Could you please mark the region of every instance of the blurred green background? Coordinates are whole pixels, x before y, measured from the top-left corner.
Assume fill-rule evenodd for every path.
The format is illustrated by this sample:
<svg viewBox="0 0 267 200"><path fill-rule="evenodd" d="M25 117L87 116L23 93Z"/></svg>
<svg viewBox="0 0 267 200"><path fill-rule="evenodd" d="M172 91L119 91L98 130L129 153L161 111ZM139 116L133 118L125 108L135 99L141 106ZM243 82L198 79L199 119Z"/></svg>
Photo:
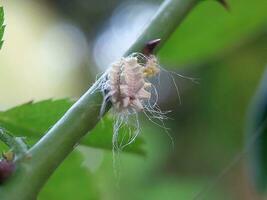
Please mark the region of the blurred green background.
<svg viewBox="0 0 267 200"><path fill-rule="evenodd" d="M267 62L267 0L229 0L230 9L229 13L215 1L202 1L189 15L171 37L158 54L162 67L200 80L198 85L182 78L175 77L181 98L180 104L172 81L166 73L162 74L159 90L159 104L163 110L173 110L168 116L173 119L166 121L175 145L172 146L171 138L161 129L141 115L142 128L141 135L144 139L146 155L142 156L126 153L121 154L117 164L120 177L115 177L114 172L112 151L83 147L78 147L57 170L40 194L39 200L73 199L84 200L146 199L183 200L193 199L230 200L255 200L266 199L266 195L258 192L255 188L250 174L245 142L251 138L246 135L246 118L249 106L261 79ZM0 53L0 109L4 110L16 105L33 100L68 97L77 98L92 84L97 74L105 70L109 63L119 58L133 42L160 5L161 0L102 0L94 1L78 0L74 1L60 0L14 0L0 2L4 6L6 28L3 47Z"/></svg>

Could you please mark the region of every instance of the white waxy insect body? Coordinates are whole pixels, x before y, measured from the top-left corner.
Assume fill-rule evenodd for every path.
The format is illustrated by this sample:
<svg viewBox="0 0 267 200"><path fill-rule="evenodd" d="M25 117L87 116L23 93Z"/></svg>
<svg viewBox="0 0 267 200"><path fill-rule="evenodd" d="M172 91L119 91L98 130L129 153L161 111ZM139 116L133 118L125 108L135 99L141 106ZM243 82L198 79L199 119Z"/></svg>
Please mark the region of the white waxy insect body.
<svg viewBox="0 0 267 200"><path fill-rule="evenodd" d="M134 53L129 56L121 58L120 60L112 64L109 68L98 81L98 88L104 93L104 99L100 113L101 117L105 112L105 106L109 100L112 104L112 108L114 116L113 137L112 141L114 150L121 150L126 146L133 142L140 132L141 127L140 127L138 114L143 113L150 121L164 129L169 136L168 131L163 121L167 118L166 114L170 111L162 112L157 104L158 98L158 94L155 86L151 83L150 79L159 75L162 69L159 64L156 56L152 55L146 56L139 53ZM120 128L124 126L127 127L129 131L123 132L122 139L119 141L119 136Z"/></svg>
<svg viewBox="0 0 267 200"><path fill-rule="evenodd" d="M128 111L133 111L139 112L144 109L143 104L144 100L149 100L151 96L150 88L152 84L145 80L143 71L144 66L139 64L136 57L128 57L122 59L118 62L113 64L108 75L109 82L108 87L109 85L109 93L107 94L110 98L113 105L117 112Z"/></svg>

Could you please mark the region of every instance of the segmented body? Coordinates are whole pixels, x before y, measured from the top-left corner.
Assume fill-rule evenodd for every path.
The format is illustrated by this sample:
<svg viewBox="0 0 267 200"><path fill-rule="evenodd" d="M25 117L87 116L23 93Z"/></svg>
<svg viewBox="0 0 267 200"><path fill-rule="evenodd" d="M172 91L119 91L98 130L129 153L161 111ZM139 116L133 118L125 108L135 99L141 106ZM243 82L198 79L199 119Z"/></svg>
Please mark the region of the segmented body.
<svg viewBox="0 0 267 200"><path fill-rule="evenodd" d="M109 90L108 97L110 97L112 103L115 109L120 112L128 110L129 111L136 111L138 112L144 110L143 104L145 100L149 100L151 97L150 89L152 84L145 80L144 70L144 66L139 64L136 57L128 57L122 59L118 62L113 64L108 75L109 83Z"/></svg>

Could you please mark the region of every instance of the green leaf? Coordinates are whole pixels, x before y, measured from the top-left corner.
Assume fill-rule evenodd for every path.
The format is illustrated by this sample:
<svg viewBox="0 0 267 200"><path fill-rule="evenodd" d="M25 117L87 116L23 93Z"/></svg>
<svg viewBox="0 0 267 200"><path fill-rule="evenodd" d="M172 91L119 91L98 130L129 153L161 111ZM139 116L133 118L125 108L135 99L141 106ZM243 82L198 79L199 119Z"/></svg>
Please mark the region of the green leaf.
<svg viewBox="0 0 267 200"><path fill-rule="evenodd" d="M267 188L267 69L266 71L259 88L253 100L248 117L247 138L247 145L249 149L249 163L251 167L251 174L253 179L256 186L259 191L265 191Z"/></svg>
<svg viewBox="0 0 267 200"><path fill-rule="evenodd" d="M49 99L51 100L46 100L35 103L31 102L15 107L3 112L0 112L0 127L4 128L12 133L16 136L21 137L25 136L32 144L34 143L42 137L64 114L72 105L75 102L67 99L53 100ZM113 120L107 116L96 126L94 130L85 137L81 142L82 145L105 149L112 149L112 135L113 133L112 128L113 124ZM135 142L125 148L125 151L140 154L144 154L144 150L142 148L143 140L139 137Z"/></svg>
<svg viewBox="0 0 267 200"><path fill-rule="evenodd" d="M5 28L4 23L4 11L3 7L0 7L0 49L1 49L3 42L2 38L3 38Z"/></svg>
<svg viewBox="0 0 267 200"><path fill-rule="evenodd" d="M3 112L0 112L0 126L8 130L17 136L35 137L39 137L45 133L67 110L74 102L64 99L62 100L46 100L39 102L35 103L31 102L15 107Z"/></svg>

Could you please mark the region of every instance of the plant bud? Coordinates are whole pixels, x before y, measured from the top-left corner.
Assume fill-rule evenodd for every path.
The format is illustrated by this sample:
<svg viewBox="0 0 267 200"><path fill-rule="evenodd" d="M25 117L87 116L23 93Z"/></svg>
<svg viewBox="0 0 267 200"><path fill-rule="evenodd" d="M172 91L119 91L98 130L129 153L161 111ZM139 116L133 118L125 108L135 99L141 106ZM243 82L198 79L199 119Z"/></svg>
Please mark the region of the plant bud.
<svg viewBox="0 0 267 200"><path fill-rule="evenodd" d="M7 161L6 159L2 159L0 162L0 184L4 183L11 175L15 169L15 164L11 161Z"/></svg>

